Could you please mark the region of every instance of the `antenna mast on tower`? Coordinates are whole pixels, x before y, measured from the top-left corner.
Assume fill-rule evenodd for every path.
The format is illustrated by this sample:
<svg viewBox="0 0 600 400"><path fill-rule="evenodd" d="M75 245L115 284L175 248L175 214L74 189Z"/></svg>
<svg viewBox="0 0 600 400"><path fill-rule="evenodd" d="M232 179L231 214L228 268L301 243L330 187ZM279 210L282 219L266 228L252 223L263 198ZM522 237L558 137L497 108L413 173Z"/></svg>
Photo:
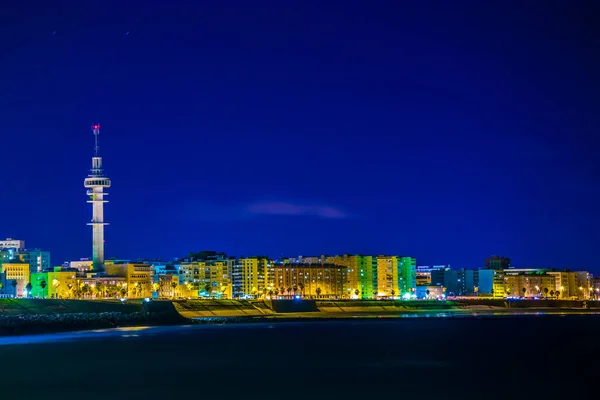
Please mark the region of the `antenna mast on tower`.
<svg viewBox="0 0 600 400"><path fill-rule="evenodd" d="M98 138L100 129L100 125L99 124L95 124L91 126L95 139L95 157L98 157L99 155L99 143Z"/></svg>

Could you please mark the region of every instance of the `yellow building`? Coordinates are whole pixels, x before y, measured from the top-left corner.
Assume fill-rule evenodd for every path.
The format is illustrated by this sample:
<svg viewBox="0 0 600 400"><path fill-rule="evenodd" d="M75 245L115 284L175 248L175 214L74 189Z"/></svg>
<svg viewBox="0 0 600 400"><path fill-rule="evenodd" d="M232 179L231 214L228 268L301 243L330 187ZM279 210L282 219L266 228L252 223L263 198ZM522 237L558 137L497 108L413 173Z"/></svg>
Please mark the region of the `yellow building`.
<svg viewBox="0 0 600 400"><path fill-rule="evenodd" d="M78 295L85 298L92 299L119 298L128 296L129 290L127 283L126 277L106 276L97 276L90 274L91 276L78 278L77 281L79 291ZM141 291L137 289L136 293L140 296L130 296L133 297L147 297L142 295ZM86 287L85 291L81 290ZM136 290L134 285L134 290Z"/></svg>
<svg viewBox="0 0 600 400"><path fill-rule="evenodd" d="M347 283L348 279L347 267L339 265L327 264L279 264L271 266L274 281L270 284L269 291L272 291L274 295L280 295L289 296L300 295L308 297L323 298L344 298L348 297Z"/></svg>
<svg viewBox="0 0 600 400"><path fill-rule="evenodd" d="M400 293L399 282L398 258L394 256L378 256L377 259L377 295L380 297L392 297L397 295Z"/></svg>
<svg viewBox="0 0 600 400"><path fill-rule="evenodd" d="M179 284L185 286L187 296L183 297L190 297L189 294L194 290L196 293L194 297L198 296L197 292L199 291L204 284L205 276L204 263L198 262L186 262L177 265L177 269L179 274Z"/></svg>
<svg viewBox="0 0 600 400"><path fill-rule="evenodd" d="M5 279L7 284L13 284L13 282L16 282L16 289L17 297L21 297L26 296L26 286L30 281L30 266L28 263L16 262L11 262L7 263L2 263L2 271L5 275Z"/></svg>
<svg viewBox="0 0 600 400"><path fill-rule="evenodd" d="M172 298L181 297L178 294L179 282L179 278L177 275L169 274L162 274L158 276L158 298Z"/></svg>
<svg viewBox="0 0 600 400"><path fill-rule="evenodd" d="M493 289L492 294L494 298L503 298L507 297L507 291L505 283L505 275L504 270L493 270Z"/></svg>
<svg viewBox="0 0 600 400"><path fill-rule="evenodd" d="M253 257L249 258L243 258L239 260L239 264L236 268L236 274L239 281L239 289L241 295L248 295L257 297L265 294L266 291L267 277L269 270L270 263L268 259L263 257Z"/></svg>
<svg viewBox="0 0 600 400"><path fill-rule="evenodd" d="M125 263L119 264L105 265L106 273L111 276L121 277L125 278L126 297L135 298L140 298L151 297L152 293L151 265L147 264L133 263Z"/></svg>
<svg viewBox="0 0 600 400"><path fill-rule="evenodd" d="M231 298L232 294L232 285L229 276L234 262L227 260L210 260L208 261L203 261L182 263L177 266L180 278L179 284L186 286L184 297L198 297L199 293L204 295L221 298Z"/></svg>
<svg viewBox="0 0 600 400"><path fill-rule="evenodd" d="M232 264L227 261L209 261L204 263L203 267L205 270L204 289L212 296L227 299L232 299L232 284L230 277Z"/></svg>
<svg viewBox="0 0 600 400"><path fill-rule="evenodd" d="M366 299L373 298L375 289L374 284L373 275L377 268L376 257L363 255L343 254L345 255L329 256L325 255L317 256L301 256L294 258L285 259L283 264L297 264L295 265L309 264L313 265L318 264L331 264L346 268L347 280L345 297ZM268 282L272 282L271 278Z"/></svg>
<svg viewBox="0 0 600 400"><path fill-rule="evenodd" d="M330 257L322 256L327 262L338 266L342 266L346 268L347 278L347 283L346 288L347 292L345 296L351 298L369 298L372 296L373 288L372 276L373 262L373 256L353 255L344 254L346 255Z"/></svg>
<svg viewBox="0 0 600 400"><path fill-rule="evenodd" d="M579 300L589 299L591 295L592 285L592 277L588 272L582 271L573 272L571 271L548 271L547 274L555 277L555 292L559 292L558 298L562 299Z"/></svg>
<svg viewBox="0 0 600 400"><path fill-rule="evenodd" d="M523 274L519 275L506 275L504 279L506 295L514 297L544 297L555 298L557 294L556 291L556 280L555 276L547 274Z"/></svg>
<svg viewBox="0 0 600 400"><path fill-rule="evenodd" d="M419 286L424 286L431 285L432 282L431 271L419 271L417 268L416 275L416 285Z"/></svg>
<svg viewBox="0 0 600 400"><path fill-rule="evenodd" d="M60 268L55 268L53 272L48 272L48 281L47 283L48 297L53 298L73 298L73 288L76 288L77 282L76 273L69 271L61 271Z"/></svg>

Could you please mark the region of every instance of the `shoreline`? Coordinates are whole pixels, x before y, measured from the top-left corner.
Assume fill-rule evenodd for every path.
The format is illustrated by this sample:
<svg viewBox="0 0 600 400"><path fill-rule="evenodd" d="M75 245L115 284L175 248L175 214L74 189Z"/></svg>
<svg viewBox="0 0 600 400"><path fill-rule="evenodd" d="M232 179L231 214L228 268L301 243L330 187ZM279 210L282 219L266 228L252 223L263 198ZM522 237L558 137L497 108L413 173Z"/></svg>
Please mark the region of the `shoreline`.
<svg viewBox="0 0 600 400"><path fill-rule="evenodd" d="M358 312L329 313L325 312L303 313L288 313L264 315L201 316L193 318L187 318L177 314L169 313L153 313L149 312L128 314L120 313L35 315L0 317L0 337L6 337L26 335L37 335L72 332L81 332L108 329L172 326L207 325L243 324L316 322L374 320L384 320L388 321L408 319L449 318L473 318L477 319L498 318L515 318L541 316L566 316L571 315L586 316L600 316L600 309L571 309L537 308L535 309L481 309L477 310L455 309L437 309L400 311Z"/></svg>

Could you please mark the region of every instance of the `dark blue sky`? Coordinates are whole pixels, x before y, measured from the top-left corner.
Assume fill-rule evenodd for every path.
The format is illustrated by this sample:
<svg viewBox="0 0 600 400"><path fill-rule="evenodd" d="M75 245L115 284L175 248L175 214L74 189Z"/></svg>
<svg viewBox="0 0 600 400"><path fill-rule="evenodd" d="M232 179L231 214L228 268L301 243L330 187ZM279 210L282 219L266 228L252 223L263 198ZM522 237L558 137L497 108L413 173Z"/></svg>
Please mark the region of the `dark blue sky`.
<svg viewBox="0 0 600 400"><path fill-rule="evenodd" d="M107 174L114 180L105 214L111 224L106 231L107 257L172 257L208 248L236 255L267 254L271 256L330 253L391 253L417 256L418 264L448 263L457 267L478 267L489 254L512 256L514 265L587 268L598 273L596 250L600 241L598 140L600 102L598 33L593 29L599 15L592 2L518 1L292 1L253 2L241 1L143 2L125 9L119 1L56 3L51 7L20 1L2 2L0 17L0 170L2 174L0 235L25 239L29 246L52 250L54 264L91 254L91 229L84 224L92 217L83 186L93 149L92 122L102 123L101 148Z"/></svg>

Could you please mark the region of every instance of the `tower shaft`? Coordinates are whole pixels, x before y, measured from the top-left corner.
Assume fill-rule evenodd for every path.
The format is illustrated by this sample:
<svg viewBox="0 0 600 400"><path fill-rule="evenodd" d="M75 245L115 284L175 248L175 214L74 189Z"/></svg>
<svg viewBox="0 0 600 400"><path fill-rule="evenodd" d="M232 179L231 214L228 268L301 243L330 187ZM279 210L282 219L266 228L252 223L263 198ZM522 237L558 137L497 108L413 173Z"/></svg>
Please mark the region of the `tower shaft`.
<svg viewBox="0 0 600 400"><path fill-rule="evenodd" d="M87 224L92 226L92 231L93 235L92 242L92 249L93 269L101 272L104 268L104 226L108 225L104 220L104 204L108 201L103 197L108 194L103 191L111 186L111 180L103 175L102 160L98 153L98 145L99 125L93 125L92 129L95 136L95 155L92 159L92 168L89 175L84 182L84 186L88 189L87 194L89 197L88 203L92 203L92 221Z"/></svg>
<svg viewBox="0 0 600 400"><path fill-rule="evenodd" d="M93 213L91 222L93 234L93 260L94 270L99 270L103 268L104 264L104 201L104 196L103 187L93 187L91 196L95 200L91 200Z"/></svg>

